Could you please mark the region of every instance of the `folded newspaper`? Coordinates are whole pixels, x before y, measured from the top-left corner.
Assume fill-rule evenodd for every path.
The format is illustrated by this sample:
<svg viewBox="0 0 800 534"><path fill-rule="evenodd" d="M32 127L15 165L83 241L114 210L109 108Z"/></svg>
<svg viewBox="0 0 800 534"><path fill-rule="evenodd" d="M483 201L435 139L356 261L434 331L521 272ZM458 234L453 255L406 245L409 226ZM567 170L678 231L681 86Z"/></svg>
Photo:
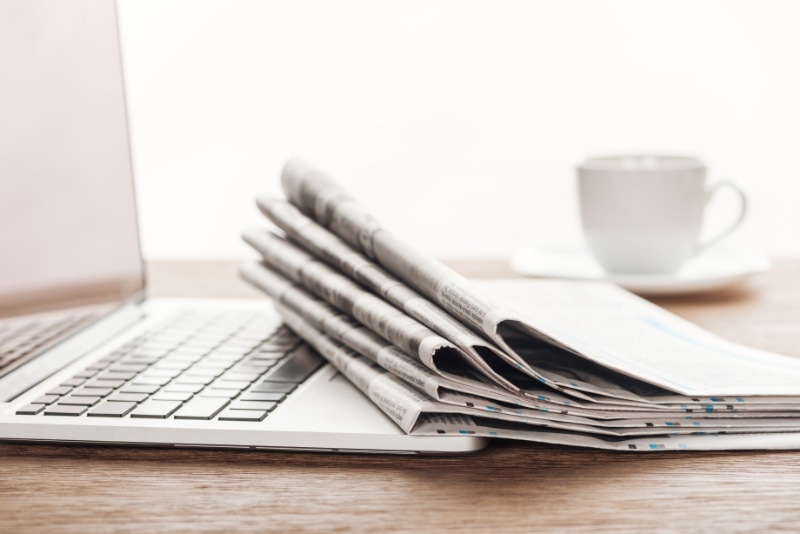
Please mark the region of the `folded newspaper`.
<svg viewBox="0 0 800 534"><path fill-rule="evenodd" d="M391 234L340 186L322 172L295 159L283 168L282 185L287 199L259 197L256 205L283 235L263 229L248 229L242 236L261 256L261 261L247 261L240 266L243 278L273 298L287 325L331 363L407 433L413 435L473 435L626 451L800 448L800 360L730 343L615 286L603 283L543 280L470 281Z"/></svg>

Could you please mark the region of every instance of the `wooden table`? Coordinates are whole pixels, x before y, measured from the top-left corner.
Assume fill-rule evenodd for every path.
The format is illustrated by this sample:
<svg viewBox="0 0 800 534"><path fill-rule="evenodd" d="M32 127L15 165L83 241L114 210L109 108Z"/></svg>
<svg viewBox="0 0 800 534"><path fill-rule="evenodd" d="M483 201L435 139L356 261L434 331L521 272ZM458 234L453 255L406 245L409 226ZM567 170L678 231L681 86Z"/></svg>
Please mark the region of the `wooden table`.
<svg viewBox="0 0 800 534"><path fill-rule="evenodd" d="M800 452L676 453L633 455L527 444L495 442L479 454L460 457L403 457L309 453L283 453L45 445L0 444L0 532L71 531L88 533L131 530L161 532L194 530L217 531L363 530L424 531L447 529L476 532L563 529L620 531L650 529L685 531L800 529ZM781 261L749 290L696 299L659 300L659 304L733 340L800 357L800 261ZM238 281L234 263L156 263L149 266L152 296L196 296L259 297L257 293ZM509 269L498 263L459 263L453 266L470 276L507 276Z"/></svg>

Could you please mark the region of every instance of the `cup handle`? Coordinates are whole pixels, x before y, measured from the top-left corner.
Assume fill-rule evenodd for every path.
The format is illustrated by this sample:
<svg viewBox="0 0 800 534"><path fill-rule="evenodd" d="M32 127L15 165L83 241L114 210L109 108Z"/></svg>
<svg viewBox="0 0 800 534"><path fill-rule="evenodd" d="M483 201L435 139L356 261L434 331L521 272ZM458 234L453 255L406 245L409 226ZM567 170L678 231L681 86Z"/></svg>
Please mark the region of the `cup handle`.
<svg viewBox="0 0 800 534"><path fill-rule="evenodd" d="M742 224L746 216L748 204L746 194L731 181L725 180L715 184L707 193L706 204L710 201L715 193L726 187L731 189L738 194L740 201L740 208L738 216L734 222L715 236L704 243L698 245L697 253L701 252L715 245L734 231Z"/></svg>

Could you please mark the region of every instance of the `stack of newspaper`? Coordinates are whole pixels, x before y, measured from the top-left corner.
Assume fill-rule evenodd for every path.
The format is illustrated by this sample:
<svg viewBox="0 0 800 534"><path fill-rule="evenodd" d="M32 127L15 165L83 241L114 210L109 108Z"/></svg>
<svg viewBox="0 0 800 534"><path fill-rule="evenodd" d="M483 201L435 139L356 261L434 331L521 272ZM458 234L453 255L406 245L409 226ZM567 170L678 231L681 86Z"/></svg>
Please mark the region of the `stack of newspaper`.
<svg viewBox="0 0 800 534"><path fill-rule="evenodd" d="M258 208L284 233L283 237L262 229L247 230L243 237L263 258L242 264L241 276L273 298L287 325L329 361L405 431L413 435L474 435L627 451L774 448L800 448L800 360L740 346L717 337L617 287L601 283L541 280L471 282L389 232L331 178L301 161L290 161L281 173L286 199L258 197Z"/></svg>

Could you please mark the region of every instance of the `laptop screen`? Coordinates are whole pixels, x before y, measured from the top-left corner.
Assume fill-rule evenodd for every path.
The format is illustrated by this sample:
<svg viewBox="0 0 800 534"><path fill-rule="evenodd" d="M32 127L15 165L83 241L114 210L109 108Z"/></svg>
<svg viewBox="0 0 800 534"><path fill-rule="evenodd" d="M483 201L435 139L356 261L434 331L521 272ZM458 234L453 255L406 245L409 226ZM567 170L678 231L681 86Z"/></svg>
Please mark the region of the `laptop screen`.
<svg viewBox="0 0 800 534"><path fill-rule="evenodd" d="M93 303L120 301L142 291L144 284L138 232L115 4L110 0L5 0L0 3L0 316Z"/></svg>

